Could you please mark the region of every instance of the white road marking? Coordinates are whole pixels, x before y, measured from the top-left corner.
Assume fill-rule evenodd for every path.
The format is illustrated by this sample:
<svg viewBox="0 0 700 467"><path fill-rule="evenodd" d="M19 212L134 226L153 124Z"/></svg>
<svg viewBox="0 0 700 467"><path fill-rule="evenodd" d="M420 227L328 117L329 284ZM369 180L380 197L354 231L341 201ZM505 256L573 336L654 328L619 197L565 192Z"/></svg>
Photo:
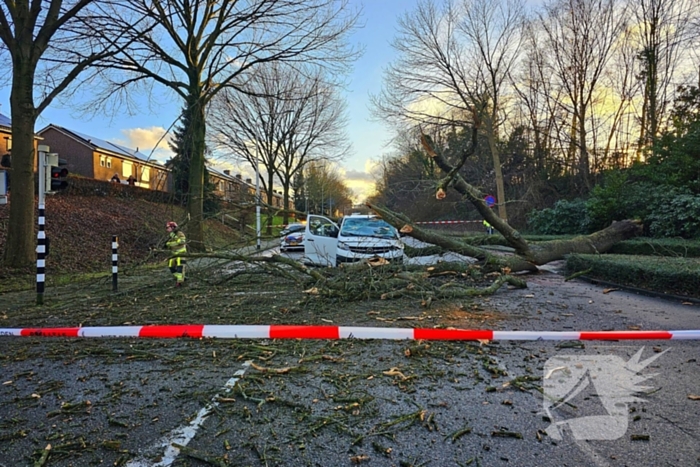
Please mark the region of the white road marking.
<svg viewBox="0 0 700 467"><path fill-rule="evenodd" d="M125 464L128 467L166 467L171 465L176 459L180 452L180 450L172 445L175 444L186 446L196 435L197 431L204 423L214 408L219 405L218 399L223 395L228 394L250 366L253 361L246 361L243 365L242 369L237 371L232 378L227 381L220 393L213 397L210 403L200 410L196 416L189 424L178 427L162 438L153 446L148 451L159 451L164 448L166 449L158 462L153 462L146 459L142 456Z"/></svg>

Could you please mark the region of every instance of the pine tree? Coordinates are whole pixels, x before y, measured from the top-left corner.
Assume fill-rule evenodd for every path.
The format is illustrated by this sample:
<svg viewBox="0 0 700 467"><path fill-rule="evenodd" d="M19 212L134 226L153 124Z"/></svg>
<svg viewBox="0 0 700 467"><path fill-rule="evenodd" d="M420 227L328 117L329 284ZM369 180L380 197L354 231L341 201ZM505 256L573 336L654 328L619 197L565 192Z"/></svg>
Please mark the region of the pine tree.
<svg viewBox="0 0 700 467"><path fill-rule="evenodd" d="M170 148L176 155L164 164L172 170L173 178L173 189L177 201L183 206L187 204L187 199L189 192L189 173L192 150L191 139L187 133L190 117L186 109L183 109L179 123L173 131L173 137L169 143ZM203 210L205 214L215 214L220 210L221 204L221 200L214 193L215 185L209 181L209 172L205 166L204 177L204 201Z"/></svg>

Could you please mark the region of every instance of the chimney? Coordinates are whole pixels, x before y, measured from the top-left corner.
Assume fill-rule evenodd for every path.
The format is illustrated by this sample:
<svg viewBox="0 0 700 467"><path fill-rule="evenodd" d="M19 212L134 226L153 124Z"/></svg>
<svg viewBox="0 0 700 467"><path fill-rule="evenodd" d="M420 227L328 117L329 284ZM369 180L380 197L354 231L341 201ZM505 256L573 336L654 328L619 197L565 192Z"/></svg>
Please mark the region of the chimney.
<svg viewBox="0 0 700 467"><path fill-rule="evenodd" d="M224 170L223 172L224 174L229 176L231 175L230 170L226 169L228 170Z"/></svg>
<svg viewBox="0 0 700 467"><path fill-rule="evenodd" d="M250 184L252 183L252 179L251 178L248 178L247 177L246 182Z"/></svg>
<svg viewBox="0 0 700 467"><path fill-rule="evenodd" d="M240 174L236 174L236 175L235 177L240 180L242 179L242 175Z"/></svg>

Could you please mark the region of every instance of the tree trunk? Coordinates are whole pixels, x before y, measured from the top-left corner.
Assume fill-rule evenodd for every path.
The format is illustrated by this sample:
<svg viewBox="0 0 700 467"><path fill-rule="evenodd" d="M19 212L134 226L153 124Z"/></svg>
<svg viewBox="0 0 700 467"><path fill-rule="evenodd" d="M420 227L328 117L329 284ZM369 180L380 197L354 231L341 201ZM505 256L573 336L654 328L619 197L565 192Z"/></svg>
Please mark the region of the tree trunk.
<svg viewBox="0 0 700 467"><path fill-rule="evenodd" d="M11 104L12 126L12 162L11 175L12 179L8 233L4 254L4 262L6 266L19 268L29 266L35 259L34 221L35 217L34 190L35 186L34 175L35 163L34 140L34 130L37 112L33 103L33 74L28 65L24 67L20 64L15 66L10 100Z"/></svg>
<svg viewBox="0 0 700 467"><path fill-rule="evenodd" d="M491 117L491 119L488 123L488 141L493 161L495 174L497 193L497 203L499 216L505 221L507 222L507 217L506 202L502 169L498 147L493 120L496 117Z"/></svg>
<svg viewBox="0 0 700 467"><path fill-rule="evenodd" d="M188 212L190 217L187 229L188 241L191 251L200 252L205 250L203 230L203 215L204 181L205 162L204 158L206 125L204 111L199 94L193 92L188 101L188 111L191 115L191 125L189 135L192 139L191 144L192 153L190 162L189 181Z"/></svg>
<svg viewBox="0 0 700 467"><path fill-rule="evenodd" d="M289 222L290 213L289 210L289 203L290 197L289 193L290 187L288 182L284 182L283 185L283 224L287 225ZM296 205L294 209L296 212Z"/></svg>
<svg viewBox="0 0 700 467"><path fill-rule="evenodd" d="M587 144L586 140L587 136L586 123L586 106L582 102L580 106L579 127L579 138L580 152L579 169L585 193L589 193L592 188L590 174L590 156L587 148Z"/></svg>

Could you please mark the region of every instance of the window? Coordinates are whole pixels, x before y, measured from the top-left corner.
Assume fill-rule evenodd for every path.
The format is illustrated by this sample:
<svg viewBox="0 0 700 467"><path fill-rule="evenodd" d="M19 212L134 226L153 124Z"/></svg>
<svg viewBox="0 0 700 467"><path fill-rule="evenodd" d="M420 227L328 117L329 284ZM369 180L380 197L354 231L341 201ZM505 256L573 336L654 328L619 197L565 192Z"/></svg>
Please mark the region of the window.
<svg viewBox="0 0 700 467"><path fill-rule="evenodd" d="M224 181L219 181L218 186L218 191L223 192L225 191L225 186Z"/></svg>
<svg viewBox="0 0 700 467"><path fill-rule="evenodd" d="M101 167L105 167L106 165L106 157L104 156L100 156L100 165Z"/></svg>
<svg viewBox="0 0 700 467"><path fill-rule="evenodd" d="M108 168L112 168L112 158L108 157L106 159L106 167Z"/></svg>
<svg viewBox="0 0 700 467"><path fill-rule="evenodd" d="M123 161L122 165L122 169L123 177L126 178L133 175L133 163L128 161Z"/></svg>
<svg viewBox="0 0 700 467"><path fill-rule="evenodd" d="M142 182L149 182L150 180L150 168L148 167L142 167L141 170L142 174L141 179Z"/></svg>

